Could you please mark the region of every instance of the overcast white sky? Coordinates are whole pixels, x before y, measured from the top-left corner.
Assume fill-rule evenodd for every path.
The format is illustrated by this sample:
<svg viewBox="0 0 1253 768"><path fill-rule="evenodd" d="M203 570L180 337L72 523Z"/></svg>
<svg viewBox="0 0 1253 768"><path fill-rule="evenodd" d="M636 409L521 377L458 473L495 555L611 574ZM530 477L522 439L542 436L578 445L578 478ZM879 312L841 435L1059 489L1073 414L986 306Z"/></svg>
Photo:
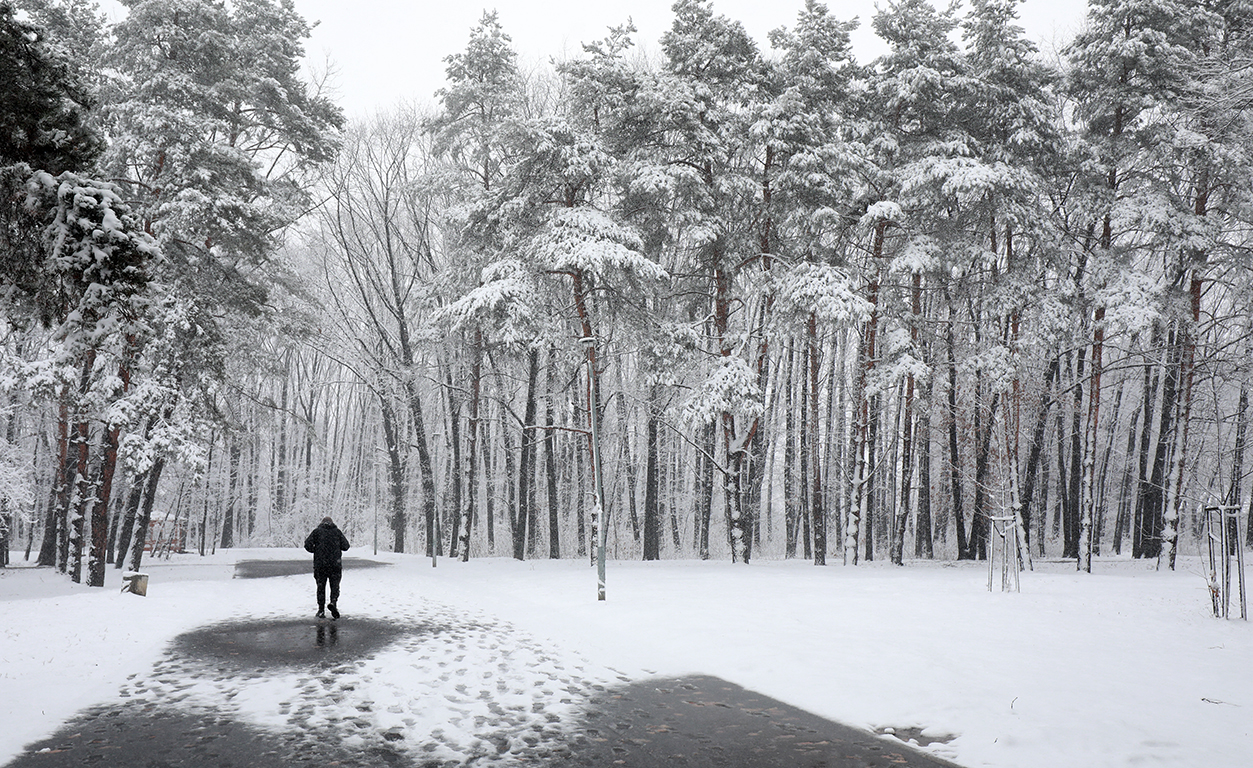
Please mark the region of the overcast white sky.
<svg viewBox="0 0 1253 768"><path fill-rule="evenodd" d="M624 0L615 4L590 0L295 0L297 9L309 22L318 24L305 48L312 67L333 66L338 99L351 118L386 108L402 100L430 101L444 79L444 56L464 50L470 29L477 23L484 9L495 9L506 32L510 34L524 64L578 53L582 42L603 38L608 27L620 25L630 17L639 29L635 42L646 50L655 50L661 34L671 25L673 0ZM1043 50L1051 50L1063 44L1079 28L1086 10L1086 0L1025 0L1020 11L1020 23ZM768 45L766 35L772 29L792 26L805 0L714 0L715 11L741 22L763 48ZM885 51L869 27L876 0L828 0L828 7L838 19L860 18L862 27L853 35L858 60L868 61ZM101 0L107 12L117 13L115 0Z"/></svg>

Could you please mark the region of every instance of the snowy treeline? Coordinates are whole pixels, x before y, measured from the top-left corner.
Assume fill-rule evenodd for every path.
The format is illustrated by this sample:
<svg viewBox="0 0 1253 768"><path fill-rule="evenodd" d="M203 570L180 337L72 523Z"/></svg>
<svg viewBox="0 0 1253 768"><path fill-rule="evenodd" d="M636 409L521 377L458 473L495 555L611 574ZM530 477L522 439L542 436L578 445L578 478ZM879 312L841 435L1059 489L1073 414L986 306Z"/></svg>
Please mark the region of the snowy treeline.
<svg viewBox="0 0 1253 768"><path fill-rule="evenodd" d="M292 545L323 514L333 514L355 542L443 556L584 557L603 523L612 556L842 559L985 558L991 517L1020 519L1034 553L1075 559L1086 570L1095 552L1162 559L1196 546L1202 505L1242 505L1248 394L1253 43L1248 1L1099 0L1057 63L1046 62L1015 24L1016 0L976 0L963 10L916 0L885 2L870 22L890 52L868 64L853 60L848 23L811 0L763 46L705 0L680 0L654 59L636 54L629 23L544 72L524 72L495 14L485 13L462 51L446 57L447 82L430 108L402 107L352 126L297 68L307 28L288 0L131 0L127 21L87 33L82 2L24 0L0 17L58 73L60 93L45 122L83 128L82 152L57 167L7 147L6 207L3 339L6 436L0 480L12 547L74 572L85 540L101 558L136 564L144 546ZM143 284L88 281L89 268L57 256L103 231L142 259Z"/></svg>

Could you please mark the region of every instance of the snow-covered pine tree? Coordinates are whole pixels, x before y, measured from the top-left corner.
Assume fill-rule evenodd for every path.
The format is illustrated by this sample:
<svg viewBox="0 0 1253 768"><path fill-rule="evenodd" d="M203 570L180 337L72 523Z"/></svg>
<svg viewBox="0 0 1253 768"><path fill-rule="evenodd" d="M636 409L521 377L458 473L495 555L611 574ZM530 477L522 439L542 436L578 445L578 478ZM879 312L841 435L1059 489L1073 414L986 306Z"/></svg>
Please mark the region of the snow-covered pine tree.
<svg viewBox="0 0 1253 768"><path fill-rule="evenodd" d="M1008 487L1007 511L1019 517L1024 535L1030 536L1029 499L1023 500L1020 486L1032 487L1040 450L1032 443L1025 482L1019 467L1023 372L1046 362L1022 351L1051 348L1053 343L1024 344L1020 333L1025 315L1036 305L1044 277L1041 270L1053 262L1047 243L1056 241L1051 219L1038 215L1040 202L1047 188L1044 178L1059 173L1062 141L1058 129L1059 121L1051 89L1060 76L1041 61L1038 51L1016 23L1019 0L977 0L962 24L973 82L962 123L971 136L977 157L1000 176L997 184L989 185L983 207L988 217L984 235L993 258L995 282L988 297L989 318L1005 329L1002 340L1009 380L992 384L1003 392L1002 430L1005 458L1004 485ZM1047 412L1049 398L1041 398L1041 408Z"/></svg>
<svg viewBox="0 0 1253 768"><path fill-rule="evenodd" d="M449 167L439 178L456 203L450 212L446 246L449 263L447 291L466 298L480 287L479 276L499 254L498 245L465 223L480 198L491 193L501 178L506 151L501 133L506 123L525 108L525 84L517 64L517 55L495 12L485 12L472 31L464 51L446 56L446 86L437 92L443 110L431 122L435 155ZM485 327L472 323L455 325L469 357L467 371L469 395L464 474L466 488L456 524L453 548L463 561L469 558L473 520L481 518L479 466L489 461L490 441L486 440L489 423L485 421L483 360L486 346L502 340L508 347L510 340L485 337ZM478 321L477 314L458 314L461 321Z"/></svg>
<svg viewBox="0 0 1253 768"><path fill-rule="evenodd" d="M185 347L167 346L161 370L171 372L173 387L154 386L174 399L151 403L157 421L176 411L210 418L218 383L228 376L247 376L247 354L231 354L232 345L248 346L251 333L239 329L272 318L271 292L285 273L276 255L282 231L306 211L312 167L333 155L342 116L338 108L301 78L302 45L310 30L290 0L124 0L129 14L115 26L104 56L109 79L101 91L101 121L112 142L99 163L103 173L121 184L146 230L158 239L167 257L158 276L169 292L163 305L167 319L197 330L183 339ZM139 529L137 546L147 533Z"/></svg>
<svg viewBox="0 0 1253 768"><path fill-rule="evenodd" d="M87 113L93 102L93 95L64 42L58 43L37 16L32 20L18 20L13 3L0 3L0 164L26 163L30 167L58 174L66 170L85 171L102 149L100 135L88 125ZM47 3L35 3L36 8Z"/></svg>
<svg viewBox="0 0 1253 768"><path fill-rule="evenodd" d="M1080 258L1092 260L1079 270L1094 277L1088 291L1097 293L1096 313L1103 313L1099 293L1110 289L1107 276L1166 268L1150 278L1166 288L1160 300L1168 343L1160 419L1144 413L1143 430L1158 424L1150 476L1141 478L1135 525L1133 557L1157 557L1177 533L1176 507L1181 464L1185 459L1200 292L1207 252L1196 244L1203 233L1211 182L1206 178L1211 165L1204 152L1185 151L1185 156L1163 166L1160 152L1184 139L1181 123L1173 119L1194 79L1197 61L1208 40L1209 30L1222 27L1221 18L1202 5L1166 0L1094 0L1089 9L1088 24L1066 50L1071 64L1067 79L1093 160L1088 167L1088 186L1097 218L1087 225L1089 245L1080 249ZM1089 529L1089 503L1085 500L1085 529ZM1098 386L1099 367L1093 371L1093 386ZM1089 431L1095 433L1095 413Z"/></svg>
<svg viewBox="0 0 1253 768"><path fill-rule="evenodd" d="M755 511L752 506L750 449L764 408L757 372L744 356L758 353L742 346L733 323L733 308L744 298L738 272L760 254L760 229L752 224L761 180L752 169L751 152L755 144L746 122L763 84L764 71L759 51L740 23L714 13L708 0L679 0L674 5L674 21L660 42L666 58L662 75L637 94L637 115L652 113L657 136L666 137L652 146L655 165L665 170L684 221L679 241L709 300L709 342L714 357L709 373L688 411L699 420L718 423L721 441L723 499L732 561L748 563L751 555ZM707 462L707 471L714 471L714 462Z"/></svg>
<svg viewBox="0 0 1253 768"><path fill-rule="evenodd" d="M143 233L114 186L64 169L87 170L103 144L88 124L87 111L94 97L86 80L85 51L101 24L93 4L70 6L60 2L33 0L22 5L28 21L17 21L11 4L0 5L0 46L5 47L0 114L0 162L11 164L4 169L4 236L0 256L6 323L27 338L30 357L14 356L9 388L24 388L34 403L60 401L61 457L56 466L39 562L50 565L59 549L59 565L79 581L88 522L91 534L88 580L92 586L103 586L108 511L120 432L132 422L133 403L126 393L134 356L148 334L148 296L152 269L157 265L157 248ZM99 455L92 466L91 451L99 443ZM49 335L38 334L39 325L52 329Z"/></svg>
<svg viewBox="0 0 1253 768"><path fill-rule="evenodd" d="M71 537L68 568L74 581L80 581L85 524L90 522L89 585L103 587L109 501L117 463L120 430L132 424L134 402L127 397L133 359L149 330L148 285L159 255L156 245L143 231L114 186L67 172L55 177L45 172L35 172L26 184L26 207L45 222L45 300L53 303L56 322L51 346L43 357L31 363L25 376L39 386L60 389L73 415L73 453L63 465L63 481L71 489L58 516L66 518ZM101 455L95 473L88 468L93 420L103 424Z"/></svg>
<svg viewBox="0 0 1253 768"><path fill-rule="evenodd" d="M875 31L889 46L891 51L872 64L868 90L859 105L856 137L868 147L874 162L859 203L863 259L851 266L861 277L871 312L860 330L852 395L855 428L849 445L854 467L844 524L844 562L856 563L863 553L872 555L877 449L882 394L893 391L893 377L910 371L911 365L879 365L888 361L891 352L880 341L898 336L891 331L907 308L893 299L900 294L891 288L897 275L931 274L946 280L950 272L933 263L938 241L964 235L961 226L948 219L952 209L943 198L945 176L962 172L969 143L957 112L971 85L966 61L949 35L958 25L953 6L940 10L920 0L904 0L883 6L872 20ZM952 506L961 555L967 555L960 482L953 482ZM902 348L901 363L916 355L909 346ZM957 457L949 456L956 479Z"/></svg>
<svg viewBox="0 0 1253 768"><path fill-rule="evenodd" d="M819 379L825 340L860 320L861 300L849 301L843 268L847 263L851 220L857 218L851 203L863 196L865 181L876 174L864 145L854 140L848 122L853 110L851 95L855 78L865 77L852 59L849 34L857 23L838 21L823 4L810 0L798 15L795 30L778 29L770 35L773 47L782 54L773 72L774 97L762 106L754 130L765 145L762 240L762 270L769 273L772 249L781 254L787 267L768 277L763 307L759 360L766 359L766 328L776 293L782 297L779 324L768 332L805 328L807 372L799 378L804 395L800 400L807 432L801 457L809 487L800 489L807 497L814 564L825 565L828 546L826 488L834 482L825 476L820 438Z"/></svg>

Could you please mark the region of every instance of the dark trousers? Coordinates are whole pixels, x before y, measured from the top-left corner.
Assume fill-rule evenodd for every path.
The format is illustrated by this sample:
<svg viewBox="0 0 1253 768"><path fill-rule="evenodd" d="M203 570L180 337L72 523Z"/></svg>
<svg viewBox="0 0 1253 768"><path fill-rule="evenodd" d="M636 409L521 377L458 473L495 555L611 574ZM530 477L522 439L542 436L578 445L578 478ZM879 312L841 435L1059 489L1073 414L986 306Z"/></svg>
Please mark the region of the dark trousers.
<svg viewBox="0 0 1253 768"><path fill-rule="evenodd" d="M335 605L339 597L342 568L322 570L315 570L315 578L317 586L317 602L319 610L323 610L326 604L326 589L328 581L330 585L330 604Z"/></svg>

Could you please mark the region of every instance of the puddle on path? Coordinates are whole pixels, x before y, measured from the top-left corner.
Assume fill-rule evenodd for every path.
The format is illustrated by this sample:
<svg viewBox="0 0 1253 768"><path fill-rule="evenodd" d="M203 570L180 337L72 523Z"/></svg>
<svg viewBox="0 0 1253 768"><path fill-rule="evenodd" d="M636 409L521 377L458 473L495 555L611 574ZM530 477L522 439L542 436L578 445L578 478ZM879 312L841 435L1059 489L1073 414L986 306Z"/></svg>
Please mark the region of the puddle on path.
<svg viewBox="0 0 1253 768"><path fill-rule="evenodd" d="M362 618L344 618L337 621L310 619L256 620L212 625L180 635L174 642L174 649L183 655L211 662L215 660L229 662L252 669L267 666L290 666L338 662L367 656L405 635L438 633L438 628L431 626L415 626Z"/></svg>
<svg viewBox="0 0 1253 768"><path fill-rule="evenodd" d="M242 560L235 563L234 578L267 578L294 575L308 575L312 578L313 570L312 559L307 560ZM367 559L347 557L342 560L342 565L345 570L386 567L390 564Z"/></svg>

